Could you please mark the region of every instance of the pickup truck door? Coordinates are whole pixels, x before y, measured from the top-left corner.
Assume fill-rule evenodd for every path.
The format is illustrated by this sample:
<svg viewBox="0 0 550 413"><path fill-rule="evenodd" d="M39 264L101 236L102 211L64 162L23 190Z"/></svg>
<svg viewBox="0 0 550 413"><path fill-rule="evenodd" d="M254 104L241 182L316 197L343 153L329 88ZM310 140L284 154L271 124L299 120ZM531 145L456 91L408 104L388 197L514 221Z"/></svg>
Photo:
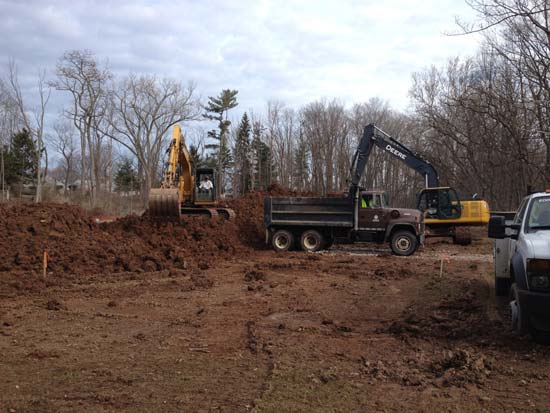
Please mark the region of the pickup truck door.
<svg viewBox="0 0 550 413"><path fill-rule="evenodd" d="M511 259L515 251L516 245L516 240L509 237L502 239L496 239L494 245L494 254L495 276L501 278L510 278L510 267ZM513 220L507 220L506 224L521 224L527 208L528 200L526 197L521 204ZM507 227L506 232L507 236L512 234L512 230Z"/></svg>
<svg viewBox="0 0 550 413"><path fill-rule="evenodd" d="M496 239L494 246L494 257L495 273L496 277L503 278L509 278L510 276L509 266L510 262L510 258L511 238L505 238L503 239Z"/></svg>

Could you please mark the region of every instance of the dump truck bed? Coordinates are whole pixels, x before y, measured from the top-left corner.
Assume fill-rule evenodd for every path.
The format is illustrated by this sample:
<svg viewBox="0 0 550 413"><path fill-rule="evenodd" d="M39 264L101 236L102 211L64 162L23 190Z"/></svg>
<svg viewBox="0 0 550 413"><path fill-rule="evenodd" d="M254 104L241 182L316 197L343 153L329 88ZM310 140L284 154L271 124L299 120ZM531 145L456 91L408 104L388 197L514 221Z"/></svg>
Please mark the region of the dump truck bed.
<svg viewBox="0 0 550 413"><path fill-rule="evenodd" d="M353 201L347 197L266 197L264 201L264 220L267 228L274 226L280 227L293 226L332 227L349 228L353 228Z"/></svg>

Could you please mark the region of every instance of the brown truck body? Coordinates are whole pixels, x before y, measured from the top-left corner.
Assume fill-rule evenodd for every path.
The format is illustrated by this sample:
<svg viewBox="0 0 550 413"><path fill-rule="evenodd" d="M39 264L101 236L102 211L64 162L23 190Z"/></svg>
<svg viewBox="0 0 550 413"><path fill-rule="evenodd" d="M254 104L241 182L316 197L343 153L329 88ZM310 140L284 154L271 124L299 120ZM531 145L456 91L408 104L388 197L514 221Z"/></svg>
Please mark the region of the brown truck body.
<svg viewBox="0 0 550 413"><path fill-rule="evenodd" d="M388 242L395 255L411 255L424 241L424 227L423 216L419 210L391 208L387 207L387 197L383 191L371 190L360 191L356 200L347 195L315 198L311 197L266 197L264 205L264 219L267 230L267 242L271 243L275 250L282 251L297 247L307 251L315 251L326 248L336 241L340 243L370 242L383 243Z"/></svg>

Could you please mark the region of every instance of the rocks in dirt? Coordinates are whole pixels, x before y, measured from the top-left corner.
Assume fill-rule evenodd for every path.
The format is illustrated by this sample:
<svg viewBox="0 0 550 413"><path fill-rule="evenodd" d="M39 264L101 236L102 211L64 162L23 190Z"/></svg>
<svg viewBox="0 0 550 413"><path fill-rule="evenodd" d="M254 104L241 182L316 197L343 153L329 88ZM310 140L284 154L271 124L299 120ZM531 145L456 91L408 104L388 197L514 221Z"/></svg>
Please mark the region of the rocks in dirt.
<svg viewBox="0 0 550 413"><path fill-rule="evenodd" d="M35 359L40 360L48 358L59 358L60 354L54 351L35 350L27 354L27 357Z"/></svg>
<svg viewBox="0 0 550 413"><path fill-rule="evenodd" d="M349 326L340 324L341 325L335 325L336 330L340 332L347 333L349 333L353 331L353 328Z"/></svg>
<svg viewBox="0 0 550 413"><path fill-rule="evenodd" d="M50 299L46 304L46 309L52 311L68 310L65 304L61 302L56 299Z"/></svg>
<svg viewBox="0 0 550 413"><path fill-rule="evenodd" d="M244 276L244 280L248 282L255 281L263 281L267 278L264 272L255 270L250 270L246 272Z"/></svg>
<svg viewBox="0 0 550 413"><path fill-rule="evenodd" d="M193 284L196 288L203 289L207 289L211 288L214 284L213 280L211 279L207 276L199 274L192 274L191 276L191 280Z"/></svg>
<svg viewBox="0 0 550 413"><path fill-rule="evenodd" d="M444 353L443 357L433 363L430 367L431 372L437 377L436 383L442 386L461 385L468 383L481 383L491 374L492 364L487 357L481 354L476 354L467 350L461 349L454 351L450 350Z"/></svg>
<svg viewBox="0 0 550 413"><path fill-rule="evenodd" d="M498 331L504 330L498 321L488 319L485 310L485 305L475 291L472 290L470 285L463 285L453 282L450 288L454 293L437 301L427 304L418 303L405 310L400 320L393 321L389 326L387 331L394 335L402 337L416 337L425 339L442 338L455 340L467 338L484 345Z"/></svg>
<svg viewBox="0 0 550 413"><path fill-rule="evenodd" d="M246 322L245 327L246 327L247 347L251 353L256 354L258 349L258 339L255 335L255 322L251 320L250 320Z"/></svg>
<svg viewBox="0 0 550 413"><path fill-rule="evenodd" d="M444 351L442 356L438 356L434 359L412 358L404 361L370 360L362 356L359 361L362 373L374 380L383 381L391 381L406 386L423 386L430 385L438 387L448 387L453 386L462 387L470 383L477 384L482 384L492 371L492 364L486 356L465 349L451 350Z"/></svg>

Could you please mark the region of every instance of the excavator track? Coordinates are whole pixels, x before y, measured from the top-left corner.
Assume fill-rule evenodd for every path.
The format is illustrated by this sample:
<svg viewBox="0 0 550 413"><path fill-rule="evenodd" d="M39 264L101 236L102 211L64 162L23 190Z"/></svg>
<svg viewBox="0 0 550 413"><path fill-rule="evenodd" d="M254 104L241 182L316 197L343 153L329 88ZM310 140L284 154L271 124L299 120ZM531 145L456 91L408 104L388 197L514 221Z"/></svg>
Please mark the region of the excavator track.
<svg viewBox="0 0 550 413"><path fill-rule="evenodd" d="M182 216L189 215L206 215L210 218L213 219L219 217L218 212L215 208L197 207L182 207L181 210L181 214Z"/></svg>
<svg viewBox="0 0 550 413"><path fill-rule="evenodd" d="M153 219L166 220L174 220L179 221L181 216L180 211L180 204L178 190L174 188L161 188L159 189L151 189L149 196L149 214Z"/></svg>
<svg viewBox="0 0 550 413"><path fill-rule="evenodd" d="M233 221L236 217L235 211L229 208L217 208L217 210L218 214L227 220Z"/></svg>

